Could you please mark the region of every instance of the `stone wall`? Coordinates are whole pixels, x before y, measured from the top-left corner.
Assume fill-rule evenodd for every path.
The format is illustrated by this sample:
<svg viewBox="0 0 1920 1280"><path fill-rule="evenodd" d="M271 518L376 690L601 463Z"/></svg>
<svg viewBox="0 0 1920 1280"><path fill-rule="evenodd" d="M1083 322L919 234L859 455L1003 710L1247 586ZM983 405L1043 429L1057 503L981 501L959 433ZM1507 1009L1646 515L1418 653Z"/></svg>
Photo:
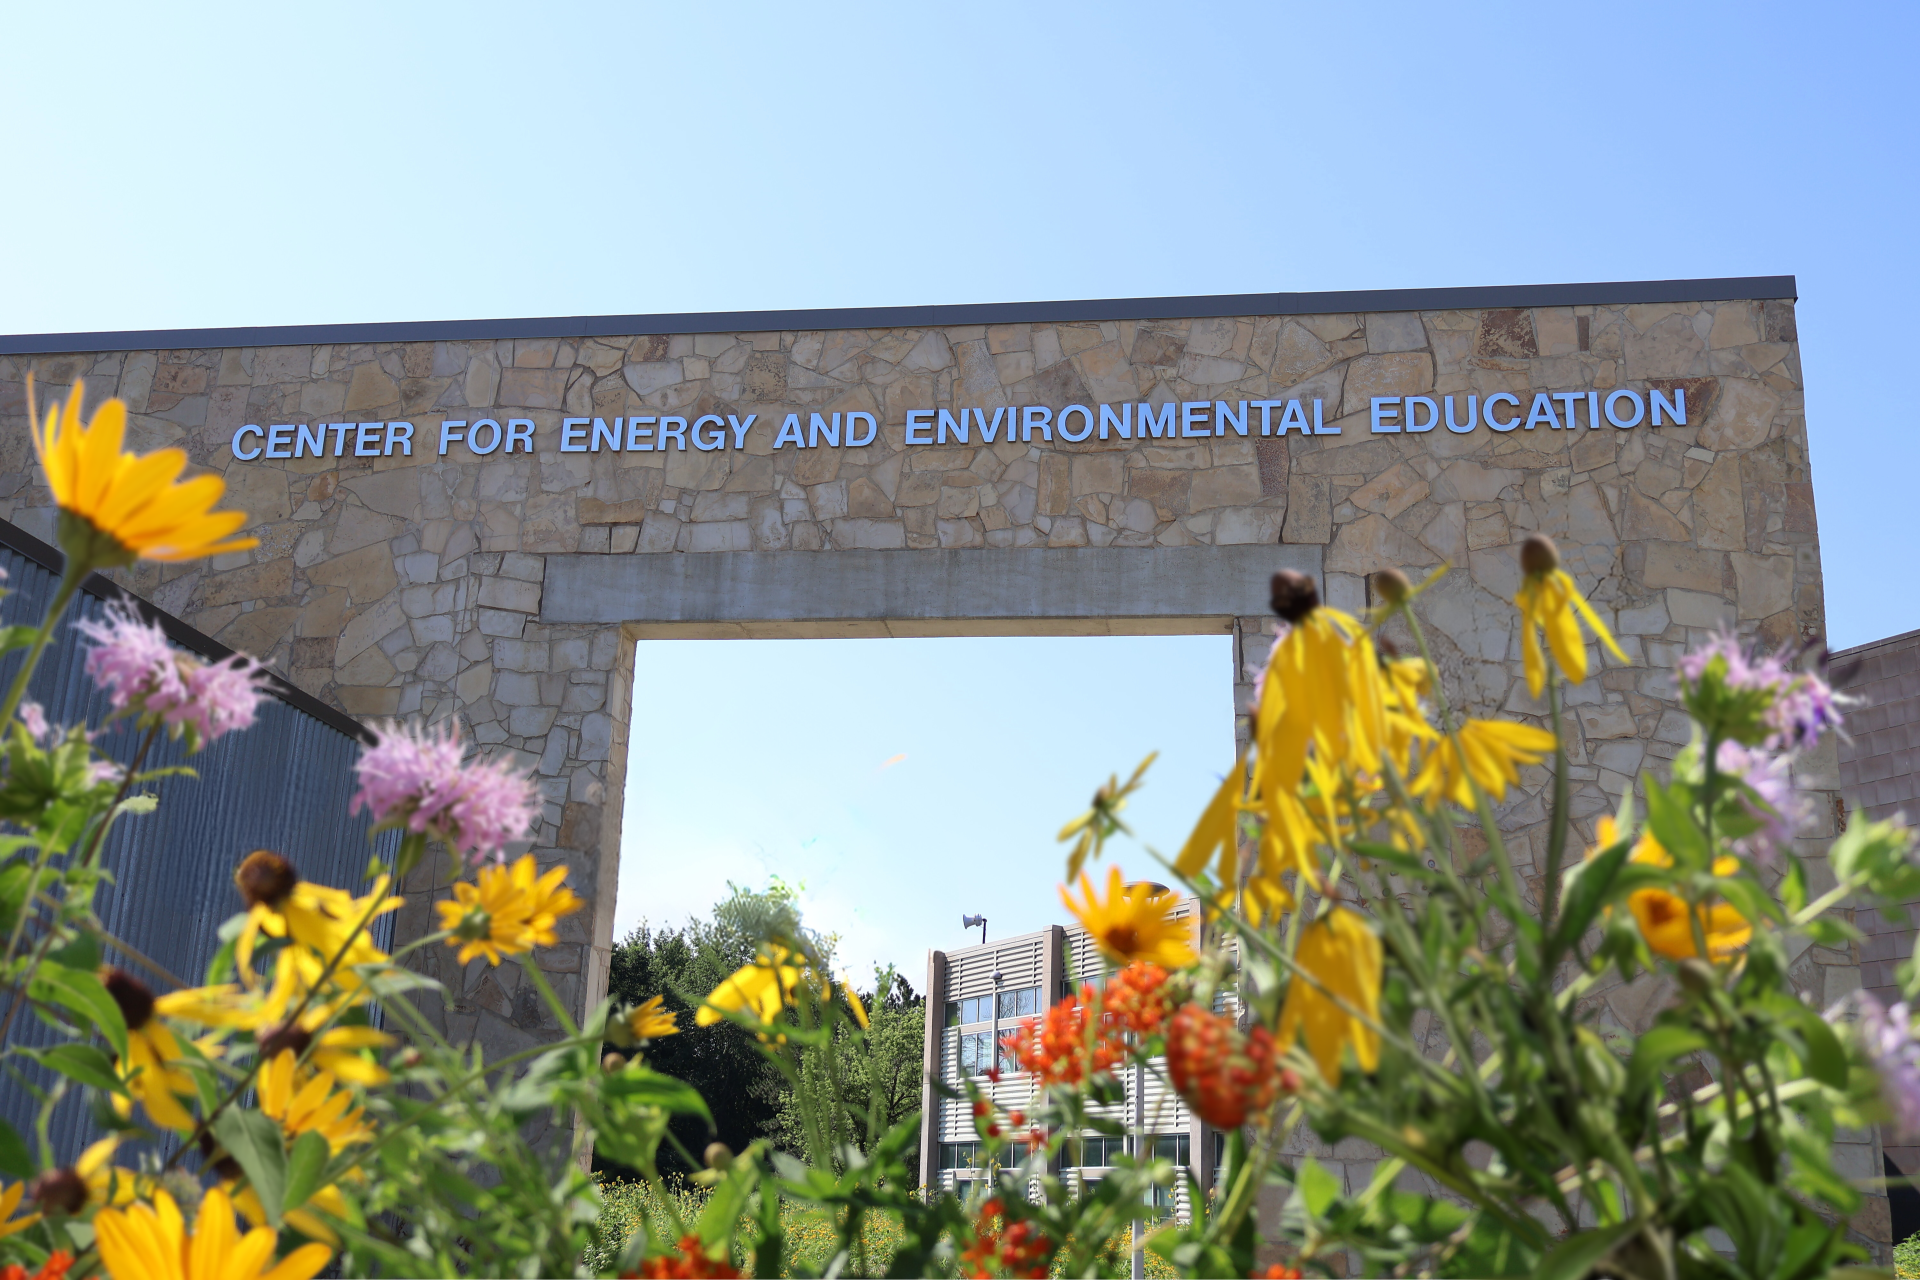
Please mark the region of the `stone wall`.
<svg viewBox="0 0 1920 1280"><path fill-rule="evenodd" d="M1519 678L1516 542L1535 529L1550 534L1630 656L1571 695L1576 814L1586 830L1641 770L1673 755L1687 737L1668 679L1675 655L1724 620L1772 645L1820 635L1825 621L1792 301L1752 300L874 328L138 350L0 357L0 514L45 535L53 519L27 443L22 382L31 367L44 396L85 377L90 400L117 393L131 406L131 446L182 445L197 465L222 472L262 545L209 563L137 566L126 584L224 642L255 653L312 693L360 716L461 717L488 751L510 752L539 775L548 803L534 846L544 864L565 861L593 909L542 960L576 1007L603 990L611 932L633 649L644 628L547 617L548 558L947 550L1016 558L1039 548L1319 547L1329 602L1357 609L1373 569L1453 567L1421 604L1450 693L1472 710L1539 715ZM1329 434L909 446L904 422L911 409L1317 398ZM1374 434L1372 396L1519 394L1620 389L1685 391L1688 425ZM741 449L567 453L557 451L562 416L759 414ZM337 419L414 421L413 456L235 460L229 445L241 425ZM434 957L459 1004L450 1029L510 1050L551 1029L512 965L458 971ZM791 411L875 414L880 438L867 448L773 448L774 427ZM437 455L439 420L532 418L538 452L478 457L459 444ZM1859 984L1856 955L1811 950L1796 958L1795 981L1822 1005ZM1542 841L1544 771L1533 771L1502 817L1532 875ZM1237 695L1243 713L1274 628L1255 608L1235 615ZM1591 995L1604 1018L1637 1028L1662 995L1646 983ZM430 880L415 885L402 932L427 928ZM1804 785L1834 786L1831 750L1810 762ZM1808 848L1831 834L1832 805L1823 803ZM637 597L626 622L647 623L654 605Z"/></svg>

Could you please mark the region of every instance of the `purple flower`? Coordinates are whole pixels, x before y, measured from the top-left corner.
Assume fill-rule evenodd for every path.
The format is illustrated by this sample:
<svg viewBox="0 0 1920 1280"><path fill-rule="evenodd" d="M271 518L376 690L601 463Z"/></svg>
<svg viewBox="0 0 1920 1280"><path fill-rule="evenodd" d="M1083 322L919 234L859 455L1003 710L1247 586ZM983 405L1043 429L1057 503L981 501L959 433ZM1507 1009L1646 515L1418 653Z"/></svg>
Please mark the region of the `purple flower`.
<svg viewBox="0 0 1920 1280"><path fill-rule="evenodd" d="M1748 810L1763 825L1757 830L1733 842L1736 851L1769 863L1788 847L1806 816L1806 799L1792 786L1790 754L1775 754L1763 748L1750 748L1731 740L1722 741L1716 755L1716 767L1721 773L1742 780L1755 794L1742 800Z"/></svg>
<svg viewBox="0 0 1920 1280"><path fill-rule="evenodd" d="M51 746L53 740L57 735L57 731L47 720L43 708L36 702L30 700L23 703L20 710L20 718L30 737L43 746Z"/></svg>
<svg viewBox="0 0 1920 1280"><path fill-rule="evenodd" d="M1724 683L1731 689L1771 693L1772 701L1761 719L1770 731L1765 745L1774 750L1794 750L1814 744L1823 730L1842 725L1840 707L1845 701L1817 674L1791 670L1775 656L1758 657L1745 651L1732 633L1722 630L1705 644L1681 656L1676 666L1688 683L1697 683L1715 658L1725 659Z"/></svg>
<svg viewBox="0 0 1920 1280"><path fill-rule="evenodd" d="M355 767L360 783L352 811L369 810L379 824L405 827L409 832L430 834L442 840L467 859L502 858L507 845L526 836L539 812L538 794L532 780L504 760L463 764L458 722L450 719L437 730L391 723L376 732L378 745L365 750Z"/></svg>
<svg viewBox="0 0 1920 1280"><path fill-rule="evenodd" d="M1909 1008L1903 1001L1886 1010L1873 995L1859 991L1854 1000L1859 1013L1858 1032L1862 1048L1879 1075L1882 1094L1894 1117L1895 1125L1903 1136L1920 1135L1920 1041L1916 1041ZM1831 1022L1844 1013L1844 1006L1837 1006L1826 1015Z"/></svg>
<svg viewBox="0 0 1920 1280"><path fill-rule="evenodd" d="M254 658L243 654L209 664L173 648L158 625L142 621L131 607L117 601L106 606L106 622L80 621L76 626L97 644L87 652L86 673L108 692L114 712L156 716L174 731L191 726L202 744L211 742L232 731L252 726L259 702L266 696L263 669Z"/></svg>

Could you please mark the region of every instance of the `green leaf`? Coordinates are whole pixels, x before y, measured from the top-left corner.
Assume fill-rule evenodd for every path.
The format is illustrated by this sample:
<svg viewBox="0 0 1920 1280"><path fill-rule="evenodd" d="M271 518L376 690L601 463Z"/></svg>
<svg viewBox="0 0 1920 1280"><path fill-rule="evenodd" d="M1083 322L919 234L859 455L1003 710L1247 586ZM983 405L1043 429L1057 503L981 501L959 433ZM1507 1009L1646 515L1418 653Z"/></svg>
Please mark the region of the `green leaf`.
<svg viewBox="0 0 1920 1280"><path fill-rule="evenodd" d="M631 1065L622 1071L608 1074L603 1080L602 1089L607 1096L619 1098L631 1104L654 1106L670 1113L699 1115L712 1123L711 1113L700 1094L692 1085L673 1077Z"/></svg>
<svg viewBox="0 0 1920 1280"><path fill-rule="evenodd" d="M310 1130L300 1136L287 1160L283 1210L290 1211L303 1206L312 1194L320 1189L324 1172L329 1160L330 1150L326 1139L318 1132Z"/></svg>
<svg viewBox="0 0 1920 1280"><path fill-rule="evenodd" d="M20 1049L43 1065L81 1084L113 1093L124 1093L124 1088L105 1053L92 1045L66 1044L43 1050Z"/></svg>
<svg viewBox="0 0 1920 1280"><path fill-rule="evenodd" d="M113 817L132 814L136 815L154 812L158 807L158 796L150 793L128 796L116 805L113 811Z"/></svg>
<svg viewBox="0 0 1920 1280"><path fill-rule="evenodd" d="M71 942L48 953L46 959L69 968L94 973L101 967L100 947L92 934L83 932L76 935Z"/></svg>
<svg viewBox="0 0 1920 1280"><path fill-rule="evenodd" d="M279 1128L271 1118L260 1112L230 1107L214 1121L213 1130L222 1147L239 1163L258 1198L270 1224L277 1228L281 1221L288 1183L288 1169Z"/></svg>
<svg viewBox="0 0 1920 1280"><path fill-rule="evenodd" d="M1341 1181L1311 1157L1307 1157L1298 1168L1296 1178L1297 1189L1311 1215L1316 1218L1323 1217L1327 1209L1341 1195Z"/></svg>
<svg viewBox="0 0 1920 1280"><path fill-rule="evenodd" d="M1673 784L1663 787L1649 781L1647 794L1648 825L1656 839L1674 858L1678 866L1686 870L1705 870L1710 860L1705 835L1694 818L1685 796L1685 784Z"/></svg>
<svg viewBox="0 0 1920 1280"><path fill-rule="evenodd" d="M1637 1093L1651 1086L1671 1061L1686 1054L1697 1052L1710 1046L1705 1034L1690 1028L1662 1024L1653 1028L1640 1037L1628 1068L1628 1092Z"/></svg>
<svg viewBox="0 0 1920 1280"><path fill-rule="evenodd" d="M1848 1082L1848 1064L1844 1049L1829 1023L1816 1010L1798 1005L1798 1026L1807 1049L1807 1074L1821 1083L1837 1089L1845 1089Z"/></svg>
<svg viewBox="0 0 1920 1280"><path fill-rule="evenodd" d="M1806 923L1801 929L1816 945L1837 949L1844 949L1848 943L1861 939L1864 935L1854 926L1843 920L1829 916L1820 916Z"/></svg>
<svg viewBox="0 0 1920 1280"><path fill-rule="evenodd" d="M37 636L39 630L35 627L22 625L0 627L0 653L8 652L17 649L30 647Z"/></svg>
<svg viewBox="0 0 1920 1280"><path fill-rule="evenodd" d="M1779 888L1780 898L1788 914L1794 915L1804 908L1808 900L1804 867L1798 858L1789 853L1787 857L1788 868Z"/></svg>
<svg viewBox="0 0 1920 1280"><path fill-rule="evenodd" d="M1756 882L1739 875L1729 876L1714 876L1711 881L1712 889L1738 910L1742 916L1750 922L1771 919L1784 923L1785 917L1777 900Z"/></svg>
<svg viewBox="0 0 1920 1280"><path fill-rule="evenodd" d="M34 1171L33 1162L27 1145L10 1124L0 1119L0 1172L23 1181L33 1176Z"/></svg>
<svg viewBox="0 0 1920 1280"><path fill-rule="evenodd" d="M1551 947L1556 953L1565 951L1582 937L1607 899L1612 885L1631 851L1634 841L1630 838L1618 842L1590 861L1577 865L1567 873L1561 917Z"/></svg>
<svg viewBox="0 0 1920 1280"><path fill-rule="evenodd" d="M1640 1224L1631 1221L1570 1236L1549 1252L1533 1273L1536 1280L1582 1280L1598 1262L1620 1242L1640 1230Z"/></svg>
<svg viewBox="0 0 1920 1280"><path fill-rule="evenodd" d="M127 1030L121 1010L95 973L44 962L28 988L32 999L56 1003L78 1015L82 1026L95 1025L114 1048L115 1053L124 1058L127 1053Z"/></svg>

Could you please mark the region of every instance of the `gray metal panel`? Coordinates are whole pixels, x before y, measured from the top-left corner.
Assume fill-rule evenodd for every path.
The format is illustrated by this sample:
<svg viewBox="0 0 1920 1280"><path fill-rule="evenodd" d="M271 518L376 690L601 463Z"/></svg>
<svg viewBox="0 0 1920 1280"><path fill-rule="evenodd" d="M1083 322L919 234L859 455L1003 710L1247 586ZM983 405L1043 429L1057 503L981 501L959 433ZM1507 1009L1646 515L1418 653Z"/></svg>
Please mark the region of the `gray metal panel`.
<svg viewBox="0 0 1920 1280"><path fill-rule="evenodd" d="M1320 576L1322 547L1316 545L1251 545L1211 547L1092 548L1004 550L862 550L546 556L541 620L556 623L672 622L697 623L770 620L895 619L1151 618L1260 616L1270 612L1268 578L1282 567Z"/></svg>
<svg viewBox="0 0 1920 1280"><path fill-rule="evenodd" d="M186 764L200 775L160 781L158 811L120 821L106 843L101 863L115 878L97 893L96 909L108 931L189 984L199 984L218 947L217 927L242 907L231 876L238 861L254 848L269 848L288 856L307 880L362 891L370 857L390 858L399 845L395 831L368 841L369 816L348 816L359 742L280 700L264 699L253 728L229 735L191 758L180 743L157 741L145 767ZM80 592L31 682L30 695L55 723L101 723L111 708L83 671L87 640L72 629L75 620L103 616L104 602ZM10 593L0 604L0 624L36 623L58 582L52 570L12 549L0 547ZM57 1110L49 1133L57 1156L68 1160L99 1133L77 1100L68 1100ZM38 1104L15 1079L0 1085L0 1114L25 1136L31 1133ZM137 749L137 734L123 721L98 740L103 752L125 763ZM53 1030L23 1012L8 1034L17 1043L45 1045L58 1039ZM21 658L16 652L0 664L0 682L10 682ZM391 946L392 914L376 924L376 942ZM49 1077L28 1071L42 1085Z"/></svg>
<svg viewBox="0 0 1920 1280"><path fill-rule="evenodd" d="M884 329L985 324L1046 323L1520 307L1633 304L1798 298L1795 277L1789 276L1253 294L946 305L441 321L417 321L20 335L0 336L0 354L286 346L328 343L380 343L693 333Z"/></svg>

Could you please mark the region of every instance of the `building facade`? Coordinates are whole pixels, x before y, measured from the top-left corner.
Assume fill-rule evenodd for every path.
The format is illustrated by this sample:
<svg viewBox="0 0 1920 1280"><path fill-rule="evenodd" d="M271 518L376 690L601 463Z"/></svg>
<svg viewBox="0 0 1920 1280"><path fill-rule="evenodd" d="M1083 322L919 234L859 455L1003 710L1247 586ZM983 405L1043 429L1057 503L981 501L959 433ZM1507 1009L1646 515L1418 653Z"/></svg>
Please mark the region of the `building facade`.
<svg viewBox="0 0 1920 1280"><path fill-rule="evenodd" d="M929 950L926 983L928 1017L924 1056L921 1163L923 1185L964 1192L966 1182L985 1175L989 1167L968 1100L946 1096L936 1084L964 1093L970 1083L1002 1113L1030 1107L1037 1091L1031 1076L1020 1070L1001 1042L1028 1018L1036 1018L1057 1001L1103 981L1107 970L1095 943L1077 922L956 950ZM1065 1147L1052 1169L1069 1180L1097 1181L1122 1153L1165 1158L1177 1167L1176 1185L1156 1202L1161 1210L1185 1214L1193 1186L1210 1187L1218 1157L1219 1135L1202 1121L1169 1086L1161 1057L1147 1067L1121 1073L1122 1101L1095 1112L1144 1136L1141 1152L1123 1138L1089 1132ZM1191 921L1199 944L1197 903L1187 898L1173 915Z"/></svg>
<svg viewBox="0 0 1920 1280"><path fill-rule="evenodd" d="M676 732L650 713L650 639L773 636L1231 634L1239 734L1274 633L1265 582L1281 566L1315 575L1332 605L1360 607L1373 570L1452 568L1418 603L1453 703L1474 714L1543 715L1519 676L1516 544L1545 532L1632 660L1603 668L1569 697L1574 816L1584 830L1688 738L1669 675L1677 655L1725 623L1770 646L1824 634L1822 585L1791 277L862 310L22 336L0 339L0 515L45 538L55 514L27 442L25 378L43 398L76 385L129 403L131 447L181 446L197 468L221 473L261 545L204 563L135 566L124 585L222 643L252 652L315 698L360 717L460 718L487 753L509 755L538 776L547 804L530 847L591 902L540 959L565 999L582 1010L606 989L629 737ZM496 1054L528 1047L556 1030L516 965L458 967L446 953L427 959L456 1000L446 1030ZM1531 769L1499 815L1529 892L1538 896L1548 778ZM1804 948L1793 957L1795 984L1822 1007L1860 984L1857 953ZM1591 990L1582 1007L1600 1022L1644 1028L1665 999L1656 981ZM1801 762L1800 785L1821 793L1806 838L1817 886L1838 767L1831 747ZM403 939L429 930L437 867L421 868L396 927ZM1344 1179L1364 1181L1371 1156L1323 1152ZM1879 1169L1873 1144L1854 1143L1842 1161L1862 1178ZM806 738L771 705L767 727Z"/></svg>

